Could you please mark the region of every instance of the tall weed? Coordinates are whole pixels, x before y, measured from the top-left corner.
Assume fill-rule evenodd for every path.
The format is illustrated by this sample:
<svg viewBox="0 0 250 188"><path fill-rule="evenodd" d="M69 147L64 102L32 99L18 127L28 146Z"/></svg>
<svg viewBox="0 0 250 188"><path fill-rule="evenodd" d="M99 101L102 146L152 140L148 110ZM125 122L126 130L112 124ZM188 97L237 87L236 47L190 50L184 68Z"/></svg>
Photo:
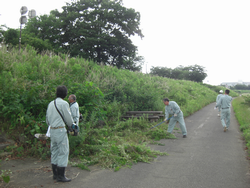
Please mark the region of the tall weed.
<svg viewBox="0 0 250 188"><path fill-rule="evenodd" d="M248 104L246 103L245 98L241 96L242 97L238 97L232 101L234 112L239 124L240 124L240 130L243 131L243 135L245 140L247 144L247 147L250 148L250 118L249 114L250 112L250 108ZM248 151L250 151L249 149Z"/></svg>
<svg viewBox="0 0 250 188"><path fill-rule="evenodd" d="M148 129L153 125L145 119L121 121L120 117L130 110L136 110L140 111L149 110L164 111L165 106L161 100L167 96L170 100L178 102L186 117L208 104L215 101L217 92L206 86L194 82L182 80L174 80L126 70L119 69L115 67L99 65L81 58L71 58L66 54L54 54L50 52L39 53L29 46L22 48L20 54L18 49L1 46L0 51L0 119L5 122L9 122L10 126L4 126L7 132L12 133L17 132L15 138L18 144L18 150L22 151L23 156L26 150L31 155L45 158L50 155L49 148L49 141L45 142L38 142L34 137L34 133L46 133L47 127L45 123L45 118L47 106L49 102L55 99L55 92L58 85L66 85L68 89L68 94L75 94L80 107L80 112L83 114L84 120L80 125L80 137L69 137L70 145L71 157L78 157L83 162L82 169L86 165L99 163L103 166L119 169L122 165L130 165L139 161L148 162L155 156L162 153L152 151L145 145L166 138L173 138L166 133L167 125L163 125L152 130ZM18 135L20 132L29 141L21 142Z"/></svg>

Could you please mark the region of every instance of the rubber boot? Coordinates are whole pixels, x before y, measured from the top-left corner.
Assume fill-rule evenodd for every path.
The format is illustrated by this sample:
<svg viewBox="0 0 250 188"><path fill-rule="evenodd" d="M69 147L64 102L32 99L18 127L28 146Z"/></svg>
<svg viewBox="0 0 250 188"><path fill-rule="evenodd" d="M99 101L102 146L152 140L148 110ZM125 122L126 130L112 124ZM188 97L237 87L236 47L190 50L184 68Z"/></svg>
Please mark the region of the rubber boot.
<svg viewBox="0 0 250 188"><path fill-rule="evenodd" d="M57 178L57 182L69 182L72 180L67 178L65 176L65 167L58 167L57 165L57 170L58 174Z"/></svg>
<svg viewBox="0 0 250 188"><path fill-rule="evenodd" d="M57 165L53 164L52 163L53 176L53 180L57 180L58 173L57 172Z"/></svg>

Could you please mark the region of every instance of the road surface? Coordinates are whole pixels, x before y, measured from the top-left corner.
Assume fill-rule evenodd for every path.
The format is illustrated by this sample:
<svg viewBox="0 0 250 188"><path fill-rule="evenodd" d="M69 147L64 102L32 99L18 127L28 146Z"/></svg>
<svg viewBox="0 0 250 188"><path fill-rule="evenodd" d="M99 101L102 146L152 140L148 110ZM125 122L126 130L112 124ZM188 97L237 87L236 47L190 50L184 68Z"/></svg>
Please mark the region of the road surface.
<svg viewBox="0 0 250 188"><path fill-rule="evenodd" d="M166 139L159 141L166 146L161 146L151 145L153 149L167 152L169 156L158 156L152 164L140 163L133 165L131 169L127 168L115 172L111 170L103 170L96 167L92 167L90 172L73 167L66 168L68 178L72 178L72 181L68 183L57 183L52 180L51 166L49 161L40 161L33 159L27 159L23 161L17 160L16 161L2 162L1 168L10 169L13 173L10 183L6 187L45 187L52 188L57 187L114 188L250 188L250 183L249 162L246 158L247 154L245 150L245 145L242 139L242 134L239 130L239 126L232 110L231 117L231 126L227 132L223 132L222 126L216 110L214 110L215 103L207 106L185 119L188 133L187 138L183 138L179 130L174 131L177 139ZM177 123L176 127L180 127ZM0 187L4 187L3 183Z"/></svg>

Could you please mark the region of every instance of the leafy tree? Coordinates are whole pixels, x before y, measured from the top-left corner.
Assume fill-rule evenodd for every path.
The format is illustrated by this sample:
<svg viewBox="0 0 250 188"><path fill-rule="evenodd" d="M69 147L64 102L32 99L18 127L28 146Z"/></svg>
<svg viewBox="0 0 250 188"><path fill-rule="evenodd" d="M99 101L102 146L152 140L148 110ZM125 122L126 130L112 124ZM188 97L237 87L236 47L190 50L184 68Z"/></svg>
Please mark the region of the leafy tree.
<svg viewBox="0 0 250 188"><path fill-rule="evenodd" d="M41 52L45 50L52 50L52 47L48 40L43 40L39 38L34 35L31 35L24 32L24 34L22 31L22 37L21 44L26 46L27 45L33 46L38 52ZM19 42L20 30L16 29L8 28L6 26L7 30L6 31L2 30L0 30L0 34L1 33L3 33L1 38L1 34L0 35L1 42L3 42L6 44L12 44L10 45L15 46L19 45Z"/></svg>
<svg viewBox="0 0 250 188"><path fill-rule="evenodd" d="M48 39L44 40L43 40L39 38L30 36L31 35L24 34L23 33L22 38L21 44L24 45L29 45L34 47L38 52L39 53L43 52L41 51L51 50L53 49L51 44L50 44Z"/></svg>
<svg viewBox="0 0 250 188"><path fill-rule="evenodd" d="M204 67L200 66L196 64L197 65L190 66L183 68L184 71L188 71L188 73L186 79L187 80L189 80L197 82L202 82L207 76L207 74L205 72Z"/></svg>
<svg viewBox="0 0 250 188"><path fill-rule="evenodd" d="M186 77L187 72L183 70L183 66L178 66L180 67L177 67L173 69L165 67L152 67L150 70L150 74L157 75L162 77L166 77L174 79L180 79L178 80L185 79Z"/></svg>
<svg viewBox="0 0 250 188"><path fill-rule="evenodd" d="M14 46L19 44L19 31L16 29L8 28L8 30L7 31L3 31L3 39L6 44L12 44Z"/></svg>
<svg viewBox="0 0 250 188"><path fill-rule="evenodd" d="M232 88L232 89L237 90L250 90L250 86L249 86L242 84L238 84L233 87Z"/></svg>
<svg viewBox="0 0 250 188"><path fill-rule="evenodd" d="M48 17L42 16L28 23L26 27L27 32L38 34L39 37L43 39L49 39L55 48L61 47L63 53L70 53L71 56L79 56L88 59L93 59L95 62L118 67L118 68L127 69L135 71L140 70L143 58L137 55L137 47L133 45L130 36L139 35L142 39L143 35L139 27L140 23L140 13L122 6L122 0L81 0L79 1L73 1L62 7L63 11L53 10Z"/></svg>
<svg viewBox="0 0 250 188"><path fill-rule="evenodd" d="M3 27L5 26L1 25L0 28L0 43L3 42L4 36L3 35L4 31Z"/></svg>
<svg viewBox="0 0 250 188"><path fill-rule="evenodd" d="M173 79L177 79L180 80L184 79L185 80L189 80L187 78L187 74L188 74L186 70L185 71L183 66L179 66L177 67L172 70L172 74L171 75Z"/></svg>
<svg viewBox="0 0 250 188"><path fill-rule="evenodd" d="M173 69L165 67L161 67L157 66L159 67L152 67L150 70L150 74L157 75L163 77L171 78L172 70Z"/></svg>
<svg viewBox="0 0 250 188"><path fill-rule="evenodd" d="M60 52L61 50L60 36L62 33L61 29L60 28L60 20L56 18L57 17L53 14L49 14L51 15L43 15L39 17L35 17L35 18L29 20L29 21L26 25L23 31L24 34L29 35L33 37L36 37L45 41L46 40L49 42L52 47L54 52Z"/></svg>

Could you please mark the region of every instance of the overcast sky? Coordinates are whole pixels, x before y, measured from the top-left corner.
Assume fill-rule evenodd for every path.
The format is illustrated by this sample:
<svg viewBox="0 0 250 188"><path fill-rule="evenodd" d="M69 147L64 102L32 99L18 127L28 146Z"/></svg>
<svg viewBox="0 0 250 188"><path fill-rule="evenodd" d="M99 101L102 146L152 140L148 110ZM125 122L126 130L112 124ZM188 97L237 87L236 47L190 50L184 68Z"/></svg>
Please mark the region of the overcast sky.
<svg viewBox="0 0 250 188"><path fill-rule="evenodd" d="M156 0L152 1L142 0L123 0L124 6L129 8L133 8L141 14L141 28L145 37L141 40L138 36L132 38L133 43L137 46L139 54L145 58L145 64L143 67L143 72L149 72L151 67L155 66L174 68L180 65L186 66L198 64L204 67L208 76L204 82L213 85L218 85L223 82L237 82L241 80L244 82L250 82L249 70L250 66L250 0ZM20 8L23 6L27 6L29 10L36 9L37 15L48 14L52 10L57 9L60 11L62 6L66 5L69 0L45 0L41 1L27 0L5 0L0 7L0 25L5 24L9 27L14 28L19 28Z"/></svg>

